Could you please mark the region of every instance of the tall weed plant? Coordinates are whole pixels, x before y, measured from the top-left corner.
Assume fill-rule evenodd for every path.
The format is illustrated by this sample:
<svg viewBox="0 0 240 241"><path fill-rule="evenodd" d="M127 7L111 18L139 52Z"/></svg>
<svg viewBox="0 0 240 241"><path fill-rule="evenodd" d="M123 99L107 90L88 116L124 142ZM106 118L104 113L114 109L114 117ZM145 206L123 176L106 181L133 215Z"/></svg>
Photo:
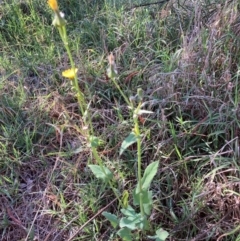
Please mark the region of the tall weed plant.
<svg viewBox="0 0 240 241"><path fill-rule="evenodd" d="M128 241L135 240L141 240L149 234L151 229L151 224L148 217L150 216L153 202L153 195L150 186L158 170L159 162L157 161L153 162L148 165L143 174L142 165L142 149L141 145L142 141L142 134L139 125L139 118L143 115L153 113L150 111L143 109L143 97L142 90L139 89L134 97L129 98L122 90L118 82L118 75L114 56L111 52L108 58L108 66L107 73L108 77L122 96L128 107L130 116L130 120L133 124L132 130L121 145L119 155L122 155L130 145L137 144L137 149L136 153L137 157L137 164L136 185L131 194L126 190L121 193L114 186L114 182L115 182L113 173L105 164L98 152L98 148L101 144L101 139L94 135L94 131L91 118L88 109L91 103L87 103L84 93L79 86L77 74L78 70L73 58L69 45L69 40L67 35L66 22L64 15L60 10L57 0L48 0L48 4L54 13L53 24L58 30L70 62L70 68L62 72L62 76L70 80L70 83L77 99L82 118L83 124L80 128L80 131L84 136L90 148L96 163L88 165L95 177L102 180L103 183L107 183L111 188L119 203L121 214L120 216L109 212L103 212L104 217L108 220L116 231L118 236L124 240ZM152 236L148 236L149 239L160 241L164 241L169 236L168 232L159 227ZM130 203L129 198L130 194L132 197L132 203Z"/></svg>

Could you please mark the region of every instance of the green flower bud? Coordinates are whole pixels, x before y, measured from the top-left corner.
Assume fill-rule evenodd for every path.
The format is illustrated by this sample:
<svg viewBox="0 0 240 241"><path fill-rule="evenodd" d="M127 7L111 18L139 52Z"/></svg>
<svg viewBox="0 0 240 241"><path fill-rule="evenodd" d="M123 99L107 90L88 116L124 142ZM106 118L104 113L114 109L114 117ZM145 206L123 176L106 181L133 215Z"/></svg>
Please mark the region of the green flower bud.
<svg viewBox="0 0 240 241"><path fill-rule="evenodd" d="M62 27L66 25L66 20L64 18L64 13L56 11L55 14L54 19L52 23L55 27Z"/></svg>

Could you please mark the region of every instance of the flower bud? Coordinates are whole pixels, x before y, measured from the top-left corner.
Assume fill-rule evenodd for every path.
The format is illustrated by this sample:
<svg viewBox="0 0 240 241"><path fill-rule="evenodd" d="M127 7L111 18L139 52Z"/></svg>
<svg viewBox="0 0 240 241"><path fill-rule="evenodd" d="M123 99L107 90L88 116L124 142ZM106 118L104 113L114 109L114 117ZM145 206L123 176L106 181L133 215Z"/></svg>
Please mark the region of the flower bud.
<svg viewBox="0 0 240 241"><path fill-rule="evenodd" d="M117 70L115 62L115 59L113 53L111 53L108 57L109 66L107 70L107 76L111 79L116 77L118 73Z"/></svg>
<svg viewBox="0 0 240 241"><path fill-rule="evenodd" d="M66 25L66 20L64 18L64 13L60 12L55 12L55 14L52 24L56 27L62 27Z"/></svg>

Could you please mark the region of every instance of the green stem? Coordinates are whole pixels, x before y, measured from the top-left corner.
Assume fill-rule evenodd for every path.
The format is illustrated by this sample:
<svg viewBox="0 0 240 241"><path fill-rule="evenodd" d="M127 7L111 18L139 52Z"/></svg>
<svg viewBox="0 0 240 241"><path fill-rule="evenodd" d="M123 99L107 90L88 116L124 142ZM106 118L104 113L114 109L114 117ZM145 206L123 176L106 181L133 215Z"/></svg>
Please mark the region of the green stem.
<svg viewBox="0 0 240 241"><path fill-rule="evenodd" d="M142 193L143 193L142 186L142 178L141 171L142 173L141 166L141 140L140 131L139 127L138 118L137 114L141 105L139 104L138 108L135 111L134 118L133 116L134 122L134 126L135 134L137 138L137 153L138 171L138 183L140 191L140 196L139 194L140 200L139 199L140 204L140 211L143 218L144 214L144 211Z"/></svg>
<svg viewBox="0 0 240 241"><path fill-rule="evenodd" d="M91 133L93 136L93 128L90 116L89 117L89 113L87 109L87 105L83 94L79 87L78 82L77 76L75 73L74 77L74 81L73 82L75 90L76 90L78 102L83 118L84 124L87 125L87 128L89 127L90 129L91 130L87 129L87 134L86 134L88 142L89 143L90 132ZM73 69L75 69L75 64L72 57L68 43L67 35L66 31L66 27L64 26L59 31L65 47L68 54L72 70ZM86 115L86 116L83 115L87 114ZM86 111L87 113L84 112Z"/></svg>
<svg viewBox="0 0 240 241"><path fill-rule="evenodd" d="M73 86L74 86L77 96L78 103L81 111L82 116L84 115L86 108L86 104L83 93L82 92L79 87L78 82L77 76L78 75L74 74ZM64 26L63 26L59 28L59 32L62 40L64 44L64 46L66 50L70 61L71 67L74 71L75 67L75 64L73 60L72 56L68 43L67 35L66 31L66 27Z"/></svg>
<svg viewBox="0 0 240 241"><path fill-rule="evenodd" d="M119 91L122 96L127 104L131 107L132 107L132 104L123 92L120 87L116 81L115 77L114 79L113 77L112 80L114 84Z"/></svg>
<svg viewBox="0 0 240 241"><path fill-rule="evenodd" d="M138 120L138 113L141 107L141 103L140 102L138 106L136 109L133 114L134 126L135 134L137 138L137 150L138 168L138 180L140 191L140 201L139 199L140 205L140 209L141 215L143 218L145 214L144 213L143 201L142 194L143 196L142 185L142 178L141 171L142 173L141 166L141 139L139 127ZM115 78L112 78L112 80L116 87L119 91L122 96L128 105L131 107L131 108L133 112L133 105L128 99L121 89L117 82Z"/></svg>
<svg viewBox="0 0 240 241"><path fill-rule="evenodd" d="M83 120L85 125L91 129L87 129L87 131L86 135L88 143L90 143L90 132L93 134L93 128L91 120L88 112L87 107L84 96L82 92L79 87L78 82L77 76L78 75L74 74L74 78L73 85L77 94L78 103L81 111L82 116L84 117ZM75 67L75 64L73 60L72 56L68 43L67 35L65 26L62 26L58 28L58 29L65 48L68 54L69 59L70 61L71 67L74 71ZM94 157L104 173L106 174L105 170L103 167L103 162L96 149L97 148L91 147L92 152ZM119 203L123 208L124 206L118 194L114 188L112 183L109 179L108 183L119 202ZM115 80L114 82L115 84L127 102L127 103L131 104L121 90ZM86 114L87 116L84 115Z"/></svg>

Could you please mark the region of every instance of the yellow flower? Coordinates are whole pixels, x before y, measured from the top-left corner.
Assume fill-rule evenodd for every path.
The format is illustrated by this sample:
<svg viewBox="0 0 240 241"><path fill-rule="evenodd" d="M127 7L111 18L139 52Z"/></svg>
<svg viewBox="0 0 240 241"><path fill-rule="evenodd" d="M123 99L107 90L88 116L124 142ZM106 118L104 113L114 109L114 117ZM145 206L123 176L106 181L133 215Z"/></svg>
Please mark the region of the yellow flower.
<svg viewBox="0 0 240 241"><path fill-rule="evenodd" d="M70 79L74 79L75 76L78 70L79 69L75 68L73 69L69 69L62 72L62 76Z"/></svg>
<svg viewBox="0 0 240 241"><path fill-rule="evenodd" d="M48 4L53 11L58 11L58 4L57 0L48 0Z"/></svg>

